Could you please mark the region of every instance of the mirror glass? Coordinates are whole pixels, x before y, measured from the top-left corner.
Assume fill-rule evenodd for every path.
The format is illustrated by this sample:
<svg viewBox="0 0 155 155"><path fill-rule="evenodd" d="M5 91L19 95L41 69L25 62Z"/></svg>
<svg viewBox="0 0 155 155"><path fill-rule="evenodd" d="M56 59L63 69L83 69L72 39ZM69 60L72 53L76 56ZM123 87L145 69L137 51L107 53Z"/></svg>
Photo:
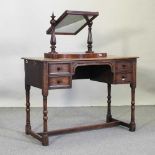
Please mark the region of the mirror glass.
<svg viewBox="0 0 155 155"><path fill-rule="evenodd" d="M55 32L56 34L61 33L72 33L72 34L79 30L85 23L86 25L86 19L81 15L67 15L62 21L57 24L55 28ZM90 19L94 16L86 16Z"/></svg>

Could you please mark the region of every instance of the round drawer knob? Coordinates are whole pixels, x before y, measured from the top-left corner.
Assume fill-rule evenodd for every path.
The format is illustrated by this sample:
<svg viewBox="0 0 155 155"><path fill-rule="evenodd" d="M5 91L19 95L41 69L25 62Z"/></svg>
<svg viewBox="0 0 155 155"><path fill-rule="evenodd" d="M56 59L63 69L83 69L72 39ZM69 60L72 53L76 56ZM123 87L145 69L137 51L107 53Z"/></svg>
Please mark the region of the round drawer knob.
<svg viewBox="0 0 155 155"><path fill-rule="evenodd" d="M57 71L60 71L61 69L61 67L57 67Z"/></svg>
<svg viewBox="0 0 155 155"><path fill-rule="evenodd" d="M123 63L122 68L126 68L126 65L124 64Z"/></svg>
<svg viewBox="0 0 155 155"><path fill-rule="evenodd" d="M59 80L58 79L57 84L60 84L61 82L61 80Z"/></svg>
<svg viewBox="0 0 155 155"><path fill-rule="evenodd" d="M125 81L127 79L125 78L127 77L123 76L121 77L122 81Z"/></svg>

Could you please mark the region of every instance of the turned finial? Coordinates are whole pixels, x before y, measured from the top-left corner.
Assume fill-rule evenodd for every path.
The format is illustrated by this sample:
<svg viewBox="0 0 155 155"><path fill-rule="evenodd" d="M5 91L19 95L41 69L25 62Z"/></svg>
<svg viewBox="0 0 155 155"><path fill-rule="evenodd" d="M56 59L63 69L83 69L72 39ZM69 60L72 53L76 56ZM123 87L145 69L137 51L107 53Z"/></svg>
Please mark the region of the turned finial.
<svg viewBox="0 0 155 155"><path fill-rule="evenodd" d="M55 24L55 17L57 16L54 16L54 12L53 11L51 18L52 18L50 22L51 24Z"/></svg>

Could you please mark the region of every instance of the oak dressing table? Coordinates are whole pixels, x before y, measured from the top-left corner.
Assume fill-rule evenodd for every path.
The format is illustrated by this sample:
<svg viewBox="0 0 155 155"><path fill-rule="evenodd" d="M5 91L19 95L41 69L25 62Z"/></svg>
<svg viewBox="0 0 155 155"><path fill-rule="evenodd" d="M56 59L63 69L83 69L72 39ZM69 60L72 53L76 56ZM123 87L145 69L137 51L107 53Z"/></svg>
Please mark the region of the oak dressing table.
<svg viewBox="0 0 155 155"><path fill-rule="evenodd" d="M136 126L135 123L135 99L136 77L136 67L137 57L124 57L108 56L107 53L95 53L92 49L92 28L93 20L98 16L98 12L74 11L66 10L56 21L54 14L50 17L52 18L50 22L51 24L50 28L47 30L47 34L51 35L51 51L47 53L44 53L44 57L40 58L24 58L25 70L25 79L26 101L26 121L25 132L30 135L42 142L42 145L46 146L49 144L48 137L51 135L63 134L68 133L88 130L99 129L108 127L119 126L123 126L129 128L130 131L135 131ZM96 124L71 128L62 129L50 131L48 129L48 113L47 98L50 90L57 89L68 89L72 87L72 81L76 79L89 79L94 81L107 83L107 112L106 123ZM131 88L131 118L130 123L123 122L112 117L111 110L111 84L129 84ZM75 35L81 31L81 30L88 25L88 29L87 50L83 53L79 54L75 53L69 54L61 54L56 51L56 35ZM38 133L34 132L31 128L30 117L30 88L31 86L39 88L42 90L43 100L43 132Z"/></svg>

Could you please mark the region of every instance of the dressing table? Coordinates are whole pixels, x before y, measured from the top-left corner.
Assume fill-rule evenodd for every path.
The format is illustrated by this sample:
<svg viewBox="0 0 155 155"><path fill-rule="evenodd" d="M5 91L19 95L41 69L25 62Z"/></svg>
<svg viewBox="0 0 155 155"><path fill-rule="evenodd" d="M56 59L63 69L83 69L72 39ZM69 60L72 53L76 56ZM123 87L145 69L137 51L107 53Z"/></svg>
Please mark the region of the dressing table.
<svg viewBox="0 0 155 155"><path fill-rule="evenodd" d="M110 56L106 53L99 53L92 50L92 28L93 20L98 16L98 12L74 11L66 10L56 21L54 14L51 16L50 27L46 33L51 36L51 52L44 53L44 57L38 58L28 57L30 58L24 58L25 72L25 79L26 101L26 123L25 130L26 134L30 135L42 142L42 145L46 146L50 143L48 139L50 135L55 135L89 130L98 129L116 126L123 126L129 129L129 131L135 131L136 126L135 121L135 99L136 77L136 67L137 57L126 57ZM68 89L72 88L72 82L77 79L88 79L99 82L106 83L107 85L107 111L106 122L95 124L70 128L48 131L48 111L47 98L50 90L57 89ZM112 117L111 110L111 85L122 84L122 85L126 84L130 85L131 91L131 119L129 123L124 122L116 119ZM78 34L81 30L88 26L88 30L87 49L84 53L72 53L66 54L60 53L56 51L56 35L74 35ZM36 87L42 90L43 102L43 132L37 133L31 129L30 116L30 86Z"/></svg>

